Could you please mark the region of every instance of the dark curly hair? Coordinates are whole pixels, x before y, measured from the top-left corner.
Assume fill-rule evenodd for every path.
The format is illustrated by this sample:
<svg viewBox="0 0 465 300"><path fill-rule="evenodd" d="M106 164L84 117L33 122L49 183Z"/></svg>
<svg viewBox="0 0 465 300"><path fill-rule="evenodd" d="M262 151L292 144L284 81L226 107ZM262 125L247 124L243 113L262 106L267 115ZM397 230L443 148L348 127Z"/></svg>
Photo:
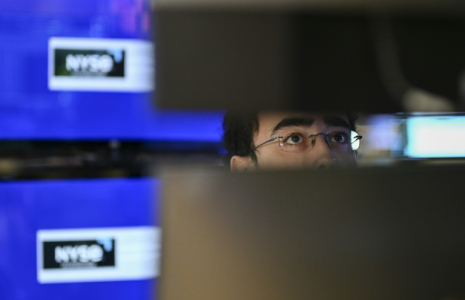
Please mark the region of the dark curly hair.
<svg viewBox="0 0 465 300"><path fill-rule="evenodd" d="M257 160L256 154L253 150L254 144L254 134L259 130L258 112L240 113L227 112L224 117L223 122L223 144L227 153L224 159L225 166L230 166L230 161L233 155L244 156L250 156L255 164Z"/></svg>
<svg viewBox="0 0 465 300"><path fill-rule="evenodd" d="M223 122L223 144L227 153L224 159L224 164L229 167L232 156L236 155L245 157L246 156L250 156L256 166L257 164L257 157L255 151L253 151L254 147L254 135L259 131L258 112L239 113L235 112L227 112L224 117ZM356 130L356 120L358 119L358 115L354 113L346 113L351 130Z"/></svg>

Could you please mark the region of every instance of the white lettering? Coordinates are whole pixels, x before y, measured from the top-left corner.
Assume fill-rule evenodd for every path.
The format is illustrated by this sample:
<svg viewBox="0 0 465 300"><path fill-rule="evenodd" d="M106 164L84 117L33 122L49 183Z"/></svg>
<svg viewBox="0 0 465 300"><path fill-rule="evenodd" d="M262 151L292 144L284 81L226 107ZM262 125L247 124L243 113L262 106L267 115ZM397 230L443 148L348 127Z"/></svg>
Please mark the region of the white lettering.
<svg viewBox="0 0 465 300"><path fill-rule="evenodd" d="M57 263L64 262L69 262L69 257L65 250L62 247L58 246L55 249L55 260Z"/></svg>
<svg viewBox="0 0 465 300"><path fill-rule="evenodd" d="M65 250L67 253L69 257L72 262L76 262L78 259L78 255L77 250L75 245L75 247L69 246L64 246Z"/></svg>
<svg viewBox="0 0 465 300"><path fill-rule="evenodd" d="M108 55L103 55L99 58L98 65L98 69L102 72L108 73L109 72L113 69L113 59Z"/></svg>
<svg viewBox="0 0 465 300"><path fill-rule="evenodd" d="M69 246L60 247L60 246L55 247L55 261L58 263L78 262L82 263L93 262L100 262L103 258L104 253L102 247L94 244L89 246L85 245Z"/></svg>
<svg viewBox="0 0 465 300"><path fill-rule="evenodd" d="M75 71L79 70L79 63L77 57L73 56L75 55L67 55L66 58L66 70L69 71L73 70Z"/></svg>
<svg viewBox="0 0 465 300"><path fill-rule="evenodd" d="M85 70L88 69L88 56L86 55L87 56L82 55L78 55L77 58L77 59L79 63L80 67L81 70Z"/></svg>
<svg viewBox="0 0 465 300"><path fill-rule="evenodd" d="M76 252L78 255L80 263L81 262L87 262L89 261L87 253L87 250L88 246L86 245L81 245L76 247Z"/></svg>
<svg viewBox="0 0 465 300"><path fill-rule="evenodd" d="M101 72L106 73L110 72L113 68L114 63L112 57L106 54L102 55L93 54L95 55L84 55L80 54L76 55L68 54L66 57L66 71L72 71L76 72L81 70L82 71Z"/></svg>
<svg viewBox="0 0 465 300"><path fill-rule="evenodd" d="M87 56L88 68L93 72L98 72L98 63L99 55L89 55Z"/></svg>
<svg viewBox="0 0 465 300"><path fill-rule="evenodd" d="M103 258L103 253L104 255L103 249L99 246L94 244L94 245L89 246L89 247L87 250L87 256L88 256L90 261L95 262L100 262Z"/></svg>

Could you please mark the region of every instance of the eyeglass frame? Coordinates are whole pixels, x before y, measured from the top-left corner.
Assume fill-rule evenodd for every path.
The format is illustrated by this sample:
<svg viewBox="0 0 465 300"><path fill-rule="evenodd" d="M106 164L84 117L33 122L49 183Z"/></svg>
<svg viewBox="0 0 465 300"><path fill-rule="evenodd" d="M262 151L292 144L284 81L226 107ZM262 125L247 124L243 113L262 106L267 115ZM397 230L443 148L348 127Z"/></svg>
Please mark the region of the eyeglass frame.
<svg viewBox="0 0 465 300"><path fill-rule="evenodd" d="M331 149L331 144L329 143L327 138L329 134L333 132L339 130L330 130L325 133L320 133L309 135L308 138L312 138L312 146L309 150L313 149L316 140L316 136L323 135L326 142ZM282 139L285 137L283 136L276 136L256 146L251 150L254 151L258 148L277 139ZM357 134L353 137L357 139L352 142L350 142L350 146L351 145L357 141L359 141L364 137L360 135L356 132L357 131L351 130L351 135L352 137L352 132ZM291 152L283 150L281 144L283 143L279 142L279 148L284 152L295 153L297 152ZM352 149L352 151L358 151L358 147L357 149Z"/></svg>

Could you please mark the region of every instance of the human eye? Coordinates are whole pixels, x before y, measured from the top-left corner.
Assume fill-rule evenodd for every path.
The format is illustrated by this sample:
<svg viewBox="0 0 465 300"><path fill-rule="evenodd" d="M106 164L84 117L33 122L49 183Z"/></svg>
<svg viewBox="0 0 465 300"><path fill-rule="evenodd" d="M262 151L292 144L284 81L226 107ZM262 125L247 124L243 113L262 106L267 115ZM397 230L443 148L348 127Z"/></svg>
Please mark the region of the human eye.
<svg viewBox="0 0 465 300"><path fill-rule="evenodd" d="M341 144L345 144L349 143L350 139L349 133L342 131L335 131L330 134L330 142L335 143Z"/></svg>
<svg viewBox="0 0 465 300"><path fill-rule="evenodd" d="M303 141L304 143L305 137L300 133L294 132L289 134L284 137L283 141L285 144L294 145L301 144Z"/></svg>

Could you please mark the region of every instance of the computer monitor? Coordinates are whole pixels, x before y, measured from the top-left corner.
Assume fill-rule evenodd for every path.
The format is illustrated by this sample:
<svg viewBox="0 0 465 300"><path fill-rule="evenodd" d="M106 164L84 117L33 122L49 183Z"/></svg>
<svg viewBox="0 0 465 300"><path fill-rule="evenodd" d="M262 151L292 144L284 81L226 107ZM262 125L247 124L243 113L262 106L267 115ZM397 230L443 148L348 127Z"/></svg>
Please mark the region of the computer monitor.
<svg viewBox="0 0 465 300"><path fill-rule="evenodd" d="M463 168L451 167L422 167L418 168L371 168L352 170L297 171L232 174L194 170L168 175L163 178L162 213L162 255L159 300L265 299L281 299L463 299L465 295L464 221L463 214L465 206L462 198Z"/></svg>
<svg viewBox="0 0 465 300"><path fill-rule="evenodd" d="M219 129L223 111L194 111L177 110L163 111L155 109L151 103L152 98L154 69L154 45L151 39L150 13L151 9L150 1L123 1L103 0L97 5L94 1L54 0L41 4L35 0L18 1L0 1L0 39L3 45L0 58L0 140L77 141L106 141L110 140L168 142L218 142L220 138Z"/></svg>
<svg viewBox="0 0 465 300"><path fill-rule="evenodd" d="M409 116L405 120L405 139L404 156L414 159L454 158L465 158L465 143L460 137L465 135L465 114L451 114L447 115L439 114L418 114Z"/></svg>
<svg viewBox="0 0 465 300"><path fill-rule="evenodd" d="M157 268L159 252L159 218L156 210L159 181L151 178L119 178L71 178L47 180L18 180L1 182L0 191L2 198L0 205L1 228L0 233L0 299L7 299L113 299L118 300L129 299L150 300L154 294L153 285L158 275Z"/></svg>

